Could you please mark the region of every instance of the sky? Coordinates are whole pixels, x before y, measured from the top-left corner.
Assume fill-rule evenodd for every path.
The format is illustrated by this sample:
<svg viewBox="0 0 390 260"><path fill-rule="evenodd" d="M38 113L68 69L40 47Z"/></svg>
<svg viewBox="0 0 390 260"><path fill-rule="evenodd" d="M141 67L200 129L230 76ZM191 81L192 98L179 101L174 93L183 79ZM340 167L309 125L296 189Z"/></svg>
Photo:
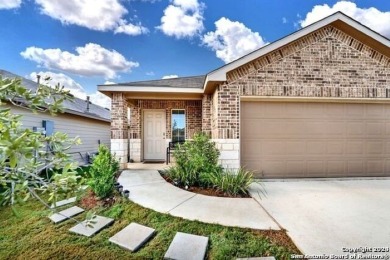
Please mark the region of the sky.
<svg viewBox="0 0 390 260"><path fill-rule="evenodd" d="M84 99L88 94L91 98L92 102L110 108L110 99L97 91L97 85L105 84L188 76L203 75L246 54L296 31L337 11L341 11L390 39L390 0L323 1L311 0L141 0L0 0L0 68L33 80L37 79L38 74L52 77L51 85L62 84L76 96Z"/></svg>

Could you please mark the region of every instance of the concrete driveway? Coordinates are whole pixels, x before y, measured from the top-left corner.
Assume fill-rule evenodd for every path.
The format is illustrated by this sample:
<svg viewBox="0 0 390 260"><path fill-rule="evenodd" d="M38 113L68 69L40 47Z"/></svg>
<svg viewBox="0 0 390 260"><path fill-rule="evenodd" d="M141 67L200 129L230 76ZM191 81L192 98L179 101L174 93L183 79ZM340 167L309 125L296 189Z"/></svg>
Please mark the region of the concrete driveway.
<svg viewBox="0 0 390 260"><path fill-rule="evenodd" d="M342 248L379 247L390 247L390 178L372 180L303 180L281 181L271 181L263 183L268 197L260 199L256 190L260 187L256 184L251 186L251 193L280 226L286 229L289 235L304 254L315 255L347 254ZM390 255L389 251L385 254Z"/></svg>

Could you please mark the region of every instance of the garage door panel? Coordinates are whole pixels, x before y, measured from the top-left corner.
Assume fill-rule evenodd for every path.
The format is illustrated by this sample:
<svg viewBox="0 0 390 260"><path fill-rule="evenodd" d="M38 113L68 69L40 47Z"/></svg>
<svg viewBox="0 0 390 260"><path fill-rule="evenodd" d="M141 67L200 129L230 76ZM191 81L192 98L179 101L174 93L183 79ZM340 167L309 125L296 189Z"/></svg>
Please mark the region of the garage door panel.
<svg viewBox="0 0 390 260"><path fill-rule="evenodd" d="M390 168L390 105L384 104L305 103L273 102L241 102L241 162L249 169L261 172L266 177L272 178L297 177L382 176L389 176Z"/></svg>

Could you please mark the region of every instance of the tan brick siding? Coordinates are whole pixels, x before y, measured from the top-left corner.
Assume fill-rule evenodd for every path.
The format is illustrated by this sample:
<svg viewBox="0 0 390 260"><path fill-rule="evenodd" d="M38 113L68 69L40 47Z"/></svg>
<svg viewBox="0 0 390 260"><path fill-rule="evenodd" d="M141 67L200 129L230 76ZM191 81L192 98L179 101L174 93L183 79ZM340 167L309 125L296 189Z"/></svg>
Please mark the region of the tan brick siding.
<svg viewBox="0 0 390 260"><path fill-rule="evenodd" d="M202 104L202 132L203 132L211 136L211 126L212 100L212 96L210 95L203 95Z"/></svg>
<svg viewBox="0 0 390 260"><path fill-rule="evenodd" d="M227 73L227 82L219 86L218 93L218 136L212 137L221 139L232 138L239 138L239 96L288 96L348 98L390 98L390 59L341 31L331 26L327 26L302 38L236 69Z"/></svg>
<svg viewBox="0 0 390 260"><path fill-rule="evenodd" d="M186 138L192 138L193 134L202 130L202 100L184 100L180 101L168 100L138 100L130 103L131 113L130 134L132 139L140 139L142 131L142 109L164 109L166 112L166 138L171 139L171 109L185 109L186 113Z"/></svg>
<svg viewBox="0 0 390 260"><path fill-rule="evenodd" d="M111 109L111 139L127 139L128 137L128 130L127 132L128 125L127 110L128 104L126 98L125 98L123 93L113 93Z"/></svg>

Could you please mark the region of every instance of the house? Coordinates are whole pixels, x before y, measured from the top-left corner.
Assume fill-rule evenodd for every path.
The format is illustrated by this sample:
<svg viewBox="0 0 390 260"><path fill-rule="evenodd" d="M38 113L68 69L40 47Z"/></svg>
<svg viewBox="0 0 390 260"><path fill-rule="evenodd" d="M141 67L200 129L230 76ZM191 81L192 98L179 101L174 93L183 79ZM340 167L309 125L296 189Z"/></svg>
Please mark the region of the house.
<svg viewBox="0 0 390 260"><path fill-rule="evenodd" d="M243 166L256 172L256 176L270 178L307 177L384 176L390 176L390 41L382 36L342 13L338 12L215 70L204 76L98 86L98 90L112 98L111 148L121 159L122 167L126 164L128 137L130 146L130 158L136 161L163 160L167 142L177 137L172 122L185 117L185 138L189 140L196 131L208 132L221 150L220 162L226 167L235 168Z"/></svg>
<svg viewBox="0 0 390 260"><path fill-rule="evenodd" d="M26 108L16 106L9 104L12 112L23 116L21 120L23 127L34 129L38 131L45 131L46 135L58 131L65 133L71 138L80 137L82 144L72 147L69 151L80 165L87 163L87 153L92 153L97 152L99 143L103 144L110 145L110 125L111 119L109 110L82 99L74 98L73 102L69 101L65 101L63 105L65 109L64 113L59 113L55 116L50 115L50 113L34 113L30 110ZM37 83L4 70L0 70L0 75L4 78L22 78L22 85L29 89L36 90L38 85Z"/></svg>

